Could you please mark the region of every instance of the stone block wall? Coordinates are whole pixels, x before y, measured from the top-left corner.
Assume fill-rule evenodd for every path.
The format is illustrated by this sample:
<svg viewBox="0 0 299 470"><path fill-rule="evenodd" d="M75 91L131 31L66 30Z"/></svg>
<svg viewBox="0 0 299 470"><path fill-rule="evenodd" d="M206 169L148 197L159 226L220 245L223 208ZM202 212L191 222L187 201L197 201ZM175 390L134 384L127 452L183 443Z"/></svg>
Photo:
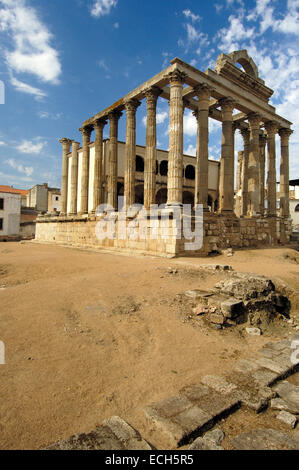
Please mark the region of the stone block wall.
<svg viewBox="0 0 299 470"><path fill-rule="evenodd" d="M205 214L203 226L203 245L201 249L190 251L185 249L185 243L191 243L183 237L176 239L176 221L170 218L169 224L171 231L169 237L159 218L154 221L147 219L143 219L146 235L146 240L139 237L131 240L128 235L125 239L118 238L118 230L119 224L116 214L115 239L98 239L96 235L96 225L102 219L94 217L85 218L81 217L39 217L36 226L36 240L40 242L47 242L76 247L95 248L162 256L185 256L197 254L205 256L212 252L216 252L229 247L237 248L248 247L258 247L273 246L279 242L284 244L290 241L291 226L290 221L281 219L277 217L269 218L239 218L232 216L226 216L215 214ZM158 236L155 240L150 238L150 230L158 224ZM127 229L134 219L128 219L125 222ZM192 231L194 229L196 219L192 218Z"/></svg>

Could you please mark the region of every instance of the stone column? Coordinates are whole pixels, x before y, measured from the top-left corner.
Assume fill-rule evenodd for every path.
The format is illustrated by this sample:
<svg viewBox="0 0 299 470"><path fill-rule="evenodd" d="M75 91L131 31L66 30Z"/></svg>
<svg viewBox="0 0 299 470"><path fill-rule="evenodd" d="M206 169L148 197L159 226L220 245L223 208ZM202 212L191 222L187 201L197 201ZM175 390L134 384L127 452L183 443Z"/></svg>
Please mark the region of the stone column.
<svg viewBox="0 0 299 470"><path fill-rule="evenodd" d="M288 218L290 214L289 213L289 139L293 131L287 128L281 128L279 131L281 142L281 150L280 173L280 216L284 218Z"/></svg>
<svg viewBox="0 0 299 470"><path fill-rule="evenodd" d="M66 215L67 211L68 191L68 158L67 156L70 151L71 143L72 145L72 140L66 138L62 138L62 139L58 141L61 143L63 148L62 169L62 178L61 199L61 211L60 215Z"/></svg>
<svg viewBox="0 0 299 470"><path fill-rule="evenodd" d="M241 216L245 217L248 213L248 170L249 154L250 132L248 129L241 129L241 134L243 138L244 148L243 157L243 161L241 177L241 187L242 191L241 208Z"/></svg>
<svg viewBox="0 0 299 470"><path fill-rule="evenodd" d="M76 215L77 213L77 200L78 178L78 150L80 146L81 145L77 142L73 141L72 144L72 154L71 175L71 192L70 199L71 197L70 210L70 215Z"/></svg>
<svg viewBox="0 0 299 470"><path fill-rule="evenodd" d="M169 156L168 160L167 199L167 205L182 205L182 183L183 161L183 119L184 107L182 95L185 76L185 74L178 71L174 71L169 74L170 90L170 98L169 129Z"/></svg>
<svg viewBox="0 0 299 470"><path fill-rule="evenodd" d="M276 196L276 154L275 139L275 135L277 131L277 127L276 123L272 121L265 122L265 127L267 134L267 197L268 201L267 208L267 216L276 216L277 212L276 205L277 207Z"/></svg>
<svg viewBox="0 0 299 470"><path fill-rule="evenodd" d="M125 165L124 188L124 194L126 199L126 203L127 207L128 207L135 203L135 181L136 159L136 110L141 104L138 100L132 99L125 103L126 117L126 135L125 158Z"/></svg>
<svg viewBox="0 0 299 470"><path fill-rule="evenodd" d="M90 137L92 130L92 126L79 129L82 133L83 139L83 154L82 159L81 182L81 190L80 213L82 215L88 213L88 203L89 181L89 170L90 148L89 150Z"/></svg>
<svg viewBox="0 0 299 470"><path fill-rule="evenodd" d="M243 164L244 152L239 150L238 155L237 165L236 184L236 188L235 209L235 214L239 217L241 216L242 206L242 168Z"/></svg>
<svg viewBox="0 0 299 470"><path fill-rule="evenodd" d="M157 99L161 92L161 90L156 87L152 87L146 91L147 113L146 138L145 172L144 173L144 202L145 208L149 210L151 205L155 204L156 182L156 115Z"/></svg>
<svg viewBox="0 0 299 470"><path fill-rule="evenodd" d="M103 166L103 131L104 127L108 122L104 119L99 119L94 123L95 135L95 147L94 170L93 193L93 204L92 213L95 213L97 208L102 202L102 192L103 172L102 174Z"/></svg>
<svg viewBox="0 0 299 470"><path fill-rule="evenodd" d="M205 85L201 85L193 89L199 101L198 107L198 111L193 113L197 119L198 126L197 137L196 167L195 188L195 198L194 205L201 204L203 205L203 210L208 212L208 158L209 154L208 150L209 138L209 104L211 93L211 89Z"/></svg>
<svg viewBox="0 0 299 470"><path fill-rule="evenodd" d="M222 113L222 140L221 165L222 165L220 177L219 200L220 198L220 212L225 213L232 214L234 210L234 166L233 143L233 130L232 115L234 107L234 103L230 98L225 98L220 100L219 104L221 105Z"/></svg>
<svg viewBox="0 0 299 470"><path fill-rule="evenodd" d="M122 114L119 110L116 110L111 112L108 116L110 123L110 131L109 154L109 165L108 188L108 198L107 202L117 211L117 189L118 167L118 122Z"/></svg>
<svg viewBox="0 0 299 470"><path fill-rule="evenodd" d="M265 152L266 138L264 134L262 133L259 138L260 157L259 166L259 178L260 200L260 213L263 217L264 216L265 208Z"/></svg>
<svg viewBox="0 0 299 470"><path fill-rule="evenodd" d="M250 132L249 149L248 172L248 215L252 217L253 216L258 216L260 213L260 204L259 181L259 139L260 123L261 117L255 113L251 113L248 117L249 126Z"/></svg>

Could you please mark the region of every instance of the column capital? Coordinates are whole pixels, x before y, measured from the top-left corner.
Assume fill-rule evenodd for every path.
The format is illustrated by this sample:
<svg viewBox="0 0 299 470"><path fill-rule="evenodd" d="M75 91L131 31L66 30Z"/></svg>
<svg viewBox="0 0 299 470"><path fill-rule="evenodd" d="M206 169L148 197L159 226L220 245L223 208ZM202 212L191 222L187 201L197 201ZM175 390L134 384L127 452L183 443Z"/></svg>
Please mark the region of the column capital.
<svg viewBox="0 0 299 470"><path fill-rule="evenodd" d="M218 102L222 109L222 111L227 112L232 112L235 107L236 103L232 98L228 97L226 98L221 98Z"/></svg>
<svg viewBox="0 0 299 470"><path fill-rule="evenodd" d="M87 137L90 138L91 133L93 129L93 126L88 126L80 128L79 127L79 131L82 133L83 137Z"/></svg>
<svg viewBox="0 0 299 470"><path fill-rule="evenodd" d="M276 122L272 121L267 121L264 123L265 127L268 137L272 136L276 134L278 130L278 126Z"/></svg>
<svg viewBox="0 0 299 470"><path fill-rule="evenodd" d="M155 86L150 86L152 87L147 88L144 92L146 99L147 103L151 103L156 104L158 97L161 95L162 91L161 89Z"/></svg>
<svg viewBox="0 0 299 470"><path fill-rule="evenodd" d="M253 113L249 113L247 116L249 124L251 130L256 129L260 129L261 115L257 114L259 113L251 112Z"/></svg>
<svg viewBox="0 0 299 470"><path fill-rule="evenodd" d="M62 144L63 150L64 152L68 153L70 151L70 147L71 147L73 141L71 139L63 138L58 141Z"/></svg>
<svg viewBox="0 0 299 470"><path fill-rule="evenodd" d="M174 71L169 73L166 77L171 85L175 86L176 85L183 85L184 82L185 84L186 75L185 73L178 70L176 70Z"/></svg>
<svg viewBox="0 0 299 470"><path fill-rule="evenodd" d="M112 111L108 114L108 119L111 121L118 121L123 114L119 109L116 109Z"/></svg>
<svg viewBox="0 0 299 470"><path fill-rule="evenodd" d="M80 143L76 141L74 141L73 139L72 144L73 149L74 147L79 148L80 147Z"/></svg>
<svg viewBox="0 0 299 470"><path fill-rule="evenodd" d="M139 100L135 99L131 99L127 101L126 101L124 105L125 107L126 113L131 113L135 114L137 109L141 104L141 103Z"/></svg>
<svg viewBox="0 0 299 470"><path fill-rule="evenodd" d="M94 126L94 128L97 132L97 130L103 130L104 126L107 124L107 120L104 118L100 118L96 120L95 120L93 124Z"/></svg>
<svg viewBox="0 0 299 470"><path fill-rule="evenodd" d="M250 137L250 133L249 129L243 128L239 130L241 131L240 132L243 138L244 145L249 145Z"/></svg>
<svg viewBox="0 0 299 470"><path fill-rule="evenodd" d="M294 131L288 128L280 128L278 132L281 139L286 141L287 142L288 142L290 137Z"/></svg>
<svg viewBox="0 0 299 470"><path fill-rule="evenodd" d="M213 90L213 88L208 85L204 83L193 87L193 89L194 95L198 97L199 101L204 100L209 100L212 92Z"/></svg>

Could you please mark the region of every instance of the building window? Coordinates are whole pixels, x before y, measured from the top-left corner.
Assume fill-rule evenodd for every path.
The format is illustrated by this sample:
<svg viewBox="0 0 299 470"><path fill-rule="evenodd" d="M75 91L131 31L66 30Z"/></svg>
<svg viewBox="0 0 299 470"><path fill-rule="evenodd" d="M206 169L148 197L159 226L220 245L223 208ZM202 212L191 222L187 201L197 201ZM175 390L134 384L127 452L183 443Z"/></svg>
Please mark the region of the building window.
<svg viewBox="0 0 299 470"><path fill-rule="evenodd" d="M59 197L57 195L55 199L57 202L59 199Z"/></svg>
<svg viewBox="0 0 299 470"><path fill-rule="evenodd" d="M4 199L2 198L0 198L0 210L4 210Z"/></svg>
<svg viewBox="0 0 299 470"><path fill-rule="evenodd" d="M137 155L136 156L136 171L139 172L144 172L144 160L141 156Z"/></svg>
<svg viewBox="0 0 299 470"><path fill-rule="evenodd" d="M3 218L0 218L0 231L4 230L3 229Z"/></svg>
<svg viewBox="0 0 299 470"><path fill-rule="evenodd" d="M295 212L299 212L299 204L297 204L295 208Z"/></svg>

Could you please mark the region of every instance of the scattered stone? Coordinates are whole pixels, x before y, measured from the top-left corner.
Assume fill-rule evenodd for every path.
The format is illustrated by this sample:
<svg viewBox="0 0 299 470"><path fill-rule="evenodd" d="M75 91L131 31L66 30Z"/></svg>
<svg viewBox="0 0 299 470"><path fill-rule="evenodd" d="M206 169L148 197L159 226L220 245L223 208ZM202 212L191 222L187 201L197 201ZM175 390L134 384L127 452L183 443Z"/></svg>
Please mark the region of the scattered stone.
<svg viewBox="0 0 299 470"><path fill-rule="evenodd" d="M215 428L214 430L208 432L204 435L204 439L207 440L209 440L213 442L217 445L220 445L223 440L225 437L225 435L223 431L219 428Z"/></svg>
<svg viewBox="0 0 299 470"><path fill-rule="evenodd" d="M209 321L214 324L223 325L225 322L225 320L224 316L220 314L213 313L209 315Z"/></svg>
<svg viewBox="0 0 299 470"><path fill-rule="evenodd" d="M277 415L277 419L281 421L289 426L294 429L296 425L297 421L297 417L292 414L288 412L283 410Z"/></svg>
<svg viewBox="0 0 299 470"><path fill-rule="evenodd" d="M275 410L279 410L290 411L288 405L283 399L279 398L273 398L271 401L271 408L273 408Z"/></svg>
<svg viewBox="0 0 299 470"><path fill-rule="evenodd" d="M262 335L262 331L258 328L254 328L248 327L246 329L247 334L251 335L252 336L260 336Z"/></svg>
<svg viewBox="0 0 299 470"><path fill-rule="evenodd" d="M198 304L200 305L198 305L194 308L192 310L194 314L198 316L203 314L207 313L207 308L205 306Z"/></svg>
<svg viewBox="0 0 299 470"><path fill-rule="evenodd" d="M232 444L236 450L299 450L299 442L294 438L280 431L275 430L271 429L258 429L250 432L244 433L238 436L231 440Z"/></svg>
<svg viewBox="0 0 299 470"><path fill-rule="evenodd" d="M299 414L299 386L294 385L287 381L283 381L275 386L274 389L278 394L280 398L282 398L289 408L286 410L295 414Z"/></svg>
<svg viewBox="0 0 299 470"><path fill-rule="evenodd" d="M227 256L229 257L233 256L234 253L232 248L228 248L228 249L222 251L222 254Z"/></svg>
<svg viewBox="0 0 299 470"><path fill-rule="evenodd" d="M224 448L216 444L212 441L204 438L198 437L188 448L188 450L206 450L211 451L218 450L222 451L225 449Z"/></svg>
<svg viewBox="0 0 299 470"><path fill-rule="evenodd" d="M176 274L178 273L178 269L170 267L168 267L166 273L169 274Z"/></svg>
<svg viewBox="0 0 299 470"><path fill-rule="evenodd" d="M189 290L185 292L185 296L186 296L193 299L204 299L212 295L213 293L210 291L205 291L198 289L192 289L194 290Z"/></svg>
<svg viewBox="0 0 299 470"><path fill-rule="evenodd" d="M114 416L104 422L102 426L97 427L95 430L88 434L82 433L72 436L65 440L58 441L57 443L50 446L44 450L151 450L151 446L140 436L140 434L127 423L118 416Z"/></svg>
<svg viewBox="0 0 299 470"><path fill-rule="evenodd" d="M233 298L231 298L222 302L221 303L221 310L224 316L228 318L233 319L237 317L242 313L244 306L242 301L237 300Z"/></svg>

